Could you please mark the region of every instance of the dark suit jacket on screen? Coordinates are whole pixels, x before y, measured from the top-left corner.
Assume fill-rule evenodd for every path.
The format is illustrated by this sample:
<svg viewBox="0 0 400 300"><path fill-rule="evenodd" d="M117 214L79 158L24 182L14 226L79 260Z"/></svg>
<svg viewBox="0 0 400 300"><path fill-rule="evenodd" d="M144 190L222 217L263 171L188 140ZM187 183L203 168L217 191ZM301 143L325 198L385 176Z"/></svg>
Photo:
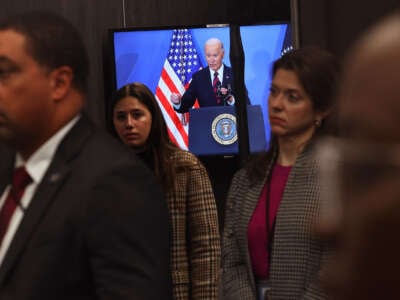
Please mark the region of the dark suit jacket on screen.
<svg viewBox="0 0 400 300"><path fill-rule="evenodd" d="M210 73L209 66L193 74L191 82L188 88L183 95L181 99L181 107L175 111L182 113L186 112L192 107L198 98L199 107L224 105L223 100L219 105L217 103L213 89ZM233 91L233 82L232 69L224 64L223 80L221 84L222 87L226 87L230 86Z"/></svg>
<svg viewBox="0 0 400 300"><path fill-rule="evenodd" d="M170 293L169 262L169 229L166 203L149 170L131 154L130 150L125 148L104 133L95 130L90 121L83 116L62 141L42 181L39 185L27 209L0 268L0 300L35 300L138 299L166 299ZM0 195L10 181L15 155L11 154L7 160L3 156L0 168Z"/></svg>

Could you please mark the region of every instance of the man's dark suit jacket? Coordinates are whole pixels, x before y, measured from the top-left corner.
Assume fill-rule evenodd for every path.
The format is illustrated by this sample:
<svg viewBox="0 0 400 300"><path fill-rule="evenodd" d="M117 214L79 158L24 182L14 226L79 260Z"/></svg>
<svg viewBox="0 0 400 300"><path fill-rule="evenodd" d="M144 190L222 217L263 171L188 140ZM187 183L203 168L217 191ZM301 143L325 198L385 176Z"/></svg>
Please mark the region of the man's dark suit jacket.
<svg viewBox="0 0 400 300"><path fill-rule="evenodd" d="M198 99L199 107L224 105L223 101L218 105L216 99L213 89L210 73L209 66L193 74L191 83L190 83L188 88L183 95L181 99L181 105L179 109L176 109L176 111L181 113L186 112L194 105L196 99ZM223 80L220 86L227 88L229 85L233 91L233 82L232 69L224 64Z"/></svg>
<svg viewBox="0 0 400 300"><path fill-rule="evenodd" d="M42 181L39 185L28 207L0 268L0 300L76 300L99 299L115 300L120 299L166 299L170 293L169 260L169 229L166 203L149 170L131 154L130 149L125 148L106 134L97 131L86 117L82 117L62 141ZM14 162L14 154L0 158L0 196L9 182Z"/></svg>

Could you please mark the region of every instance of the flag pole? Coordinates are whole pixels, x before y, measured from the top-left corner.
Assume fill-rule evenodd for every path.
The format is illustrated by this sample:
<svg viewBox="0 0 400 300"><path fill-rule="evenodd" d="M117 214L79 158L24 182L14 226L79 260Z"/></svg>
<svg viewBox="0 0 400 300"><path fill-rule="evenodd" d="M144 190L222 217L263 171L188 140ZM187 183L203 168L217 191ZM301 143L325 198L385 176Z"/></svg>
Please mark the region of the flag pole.
<svg viewBox="0 0 400 300"><path fill-rule="evenodd" d="M248 158L249 154L248 120L247 115L247 95L244 80L244 65L245 63L244 52L240 34L240 27L236 24L230 24L230 60L234 77L235 97L235 104L237 120L238 143L239 153L239 162L241 167L245 164Z"/></svg>

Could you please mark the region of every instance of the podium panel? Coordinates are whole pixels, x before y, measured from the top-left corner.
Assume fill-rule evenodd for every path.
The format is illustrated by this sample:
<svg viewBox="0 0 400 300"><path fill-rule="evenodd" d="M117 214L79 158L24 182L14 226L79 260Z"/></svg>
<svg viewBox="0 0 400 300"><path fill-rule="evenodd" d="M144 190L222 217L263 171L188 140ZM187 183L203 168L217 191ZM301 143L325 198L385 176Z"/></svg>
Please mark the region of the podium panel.
<svg viewBox="0 0 400 300"><path fill-rule="evenodd" d="M190 110L189 137L189 150L196 155L233 155L238 153L236 117L235 108L232 106L214 106L212 107L206 107ZM249 105L247 108L248 122L249 142L250 152L253 153L265 151L267 146L266 139L265 130L262 112L260 105Z"/></svg>

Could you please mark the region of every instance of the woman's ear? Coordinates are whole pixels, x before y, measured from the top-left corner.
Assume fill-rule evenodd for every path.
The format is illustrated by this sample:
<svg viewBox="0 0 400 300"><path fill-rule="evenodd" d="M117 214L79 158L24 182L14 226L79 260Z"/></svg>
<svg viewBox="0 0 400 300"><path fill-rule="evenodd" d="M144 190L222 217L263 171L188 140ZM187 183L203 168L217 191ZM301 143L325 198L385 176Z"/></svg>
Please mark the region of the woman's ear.
<svg viewBox="0 0 400 300"><path fill-rule="evenodd" d="M73 74L73 70L68 66L62 66L52 70L50 76L51 76L52 94L53 98L56 102L60 101L67 95L70 90L72 86Z"/></svg>
<svg viewBox="0 0 400 300"><path fill-rule="evenodd" d="M332 113L332 109L328 109L324 111L319 111L316 113L315 122L321 124L322 121L328 116Z"/></svg>

